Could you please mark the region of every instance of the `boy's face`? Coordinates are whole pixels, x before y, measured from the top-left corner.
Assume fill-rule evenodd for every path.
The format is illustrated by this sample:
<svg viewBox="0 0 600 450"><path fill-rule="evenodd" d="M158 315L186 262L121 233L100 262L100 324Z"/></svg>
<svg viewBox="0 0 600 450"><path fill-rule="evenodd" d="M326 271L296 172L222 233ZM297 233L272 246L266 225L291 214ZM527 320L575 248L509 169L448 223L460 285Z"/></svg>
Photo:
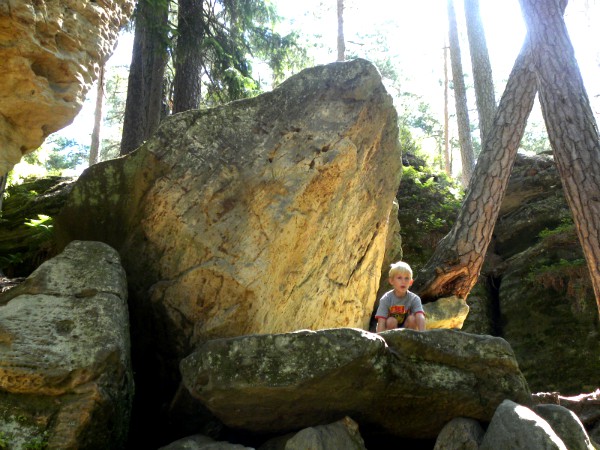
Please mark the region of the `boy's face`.
<svg viewBox="0 0 600 450"><path fill-rule="evenodd" d="M400 297L405 296L409 288L413 284L413 280L409 273L397 273L388 279L390 283L394 289L395 294Z"/></svg>

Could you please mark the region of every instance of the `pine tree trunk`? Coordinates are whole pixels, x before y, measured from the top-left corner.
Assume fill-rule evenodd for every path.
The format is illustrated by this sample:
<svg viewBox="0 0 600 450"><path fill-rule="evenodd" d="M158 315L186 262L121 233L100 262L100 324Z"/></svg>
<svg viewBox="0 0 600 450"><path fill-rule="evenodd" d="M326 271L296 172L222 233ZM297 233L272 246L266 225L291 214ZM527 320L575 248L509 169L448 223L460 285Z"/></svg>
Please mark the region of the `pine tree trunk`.
<svg viewBox="0 0 600 450"><path fill-rule="evenodd" d="M464 3L469 44L475 89L477 107L479 119L480 136L482 145L487 135L492 128L496 106L491 64L490 63L485 34L480 14L479 0L465 0Z"/></svg>
<svg viewBox="0 0 600 450"><path fill-rule="evenodd" d="M449 133L449 88L448 65L447 58L448 60L448 47L444 45L444 161L445 171L448 176L452 176L452 160L450 156Z"/></svg>
<svg viewBox="0 0 600 450"><path fill-rule="evenodd" d="M449 24L449 37L451 64L452 70L458 128L462 166L462 184L466 187L471 179L474 165L473 149L468 111L466 91L462 66L461 56L456 17L453 0L447 0Z"/></svg>
<svg viewBox="0 0 600 450"><path fill-rule="evenodd" d="M167 2L155 2L148 0L140 0L137 4L135 33L130 70L121 144L121 155L129 153L141 145L158 127L161 117L162 89L167 57L166 43L168 10Z"/></svg>
<svg viewBox="0 0 600 450"><path fill-rule="evenodd" d="M566 7L566 1L552 0L520 0L533 47L533 61L538 77L539 98L548 134L561 179L567 202L572 212L577 232L588 266L600 315L600 139L596 121L584 85L561 11Z"/></svg>
<svg viewBox="0 0 600 450"><path fill-rule="evenodd" d="M94 115L94 124L91 137L91 141L88 165L91 166L97 163L98 159L100 143L100 133L102 118L102 110L104 94L104 87L105 67L103 63L100 67L99 76L97 82L96 101Z"/></svg>
<svg viewBox="0 0 600 450"><path fill-rule="evenodd" d="M514 66L496 113L493 126L485 142L456 222L449 234L440 241L434 254L423 269L418 273L413 287L425 302L452 295L465 298L477 281L499 212L519 145L525 129L528 117L533 107L536 91L536 76L529 66L529 46L527 41Z"/></svg>
<svg viewBox="0 0 600 450"><path fill-rule="evenodd" d="M203 38L202 0L179 0L177 44L175 50L175 72L174 83L173 112L175 113L199 108L201 100L201 77L203 60L201 43Z"/></svg>
<svg viewBox="0 0 600 450"><path fill-rule="evenodd" d="M345 46L344 29L343 20L344 4L344 0L337 0L337 17L338 23L337 46L337 61L345 61Z"/></svg>

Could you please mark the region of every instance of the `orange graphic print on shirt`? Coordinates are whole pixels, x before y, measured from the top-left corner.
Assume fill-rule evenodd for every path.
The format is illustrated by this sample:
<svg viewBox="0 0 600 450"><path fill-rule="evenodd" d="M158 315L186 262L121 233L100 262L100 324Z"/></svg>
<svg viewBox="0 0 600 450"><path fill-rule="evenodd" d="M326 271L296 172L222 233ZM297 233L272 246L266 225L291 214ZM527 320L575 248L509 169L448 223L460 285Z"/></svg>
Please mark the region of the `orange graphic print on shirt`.
<svg viewBox="0 0 600 450"><path fill-rule="evenodd" d="M405 306L406 305L394 305L389 308L389 316L397 319L399 325L402 325L405 319L408 312Z"/></svg>

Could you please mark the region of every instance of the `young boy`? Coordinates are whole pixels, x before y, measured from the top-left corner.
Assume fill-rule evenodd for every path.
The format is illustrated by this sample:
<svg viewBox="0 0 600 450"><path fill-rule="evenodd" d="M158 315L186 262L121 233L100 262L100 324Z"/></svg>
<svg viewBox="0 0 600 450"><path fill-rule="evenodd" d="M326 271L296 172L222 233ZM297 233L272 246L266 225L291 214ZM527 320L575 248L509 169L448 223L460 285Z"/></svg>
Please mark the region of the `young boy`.
<svg viewBox="0 0 600 450"><path fill-rule="evenodd" d="M398 328L408 328L420 331L425 330L425 316L420 297L407 289L413 284L412 274L412 270L408 264L404 262L398 262L391 265L389 273L389 281L393 288L382 296L376 313L377 325L376 331L381 332L387 330Z"/></svg>

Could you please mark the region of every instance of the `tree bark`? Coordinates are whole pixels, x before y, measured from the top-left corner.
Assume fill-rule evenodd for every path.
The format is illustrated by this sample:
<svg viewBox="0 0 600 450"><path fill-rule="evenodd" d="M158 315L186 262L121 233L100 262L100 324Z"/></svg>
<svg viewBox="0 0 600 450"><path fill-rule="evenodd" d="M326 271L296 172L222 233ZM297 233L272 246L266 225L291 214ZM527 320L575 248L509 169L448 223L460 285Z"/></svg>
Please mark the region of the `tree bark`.
<svg viewBox="0 0 600 450"><path fill-rule="evenodd" d="M121 143L121 155L129 153L141 145L157 129L161 118L162 88L167 59L167 46L166 48L168 9L167 2L152 2L148 0L140 0L137 5L134 41L130 69Z"/></svg>
<svg viewBox="0 0 600 450"><path fill-rule="evenodd" d="M533 47L533 63L538 76L538 85L540 102L549 138L561 179L567 202L572 212L577 232L589 270L600 316L600 139L597 126L584 85L561 11L566 5L566 1L554 0L520 0Z"/></svg>
<svg viewBox="0 0 600 450"><path fill-rule="evenodd" d="M470 180L472 176L474 163L472 140L470 130L470 124L468 112L466 90L463 71L462 67L461 56L456 17L454 6L454 0L447 0L449 24L449 39L451 63L452 70L458 128L462 166L462 183L464 187L468 186Z"/></svg>
<svg viewBox="0 0 600 450"><path fill-rule="evenodd" d="M492 70L489 58L485 34L480 14L479 0L465 0L464 3L466 18L467 30L476 97L476 101L479 119L480 136L482 145L487 135L492 128L496 106L493 81Z"/></svg>
<svg viewBox="0 0 600 450"><path fill-rule="evenodd" d="M417 275L413 288L425 302L452 295L465 299L476 282L487 251L518 148L525 129L528 117L533 107L536 91L536 75L529 67L530 47L527 40L514 66L496 113L493 125L488 138L485 142L457 219L451 231L439 243L433 256Z"/></svg>
<svg viewBox="0 0 600 450"><path fill-rule="evenodd" d="M337 0L337 19L338 23L337 44L337 61L345 61L345 46L344 31L343 18L344 4L344 0Z"/></svg>
<svg viewBox="0 0 600 450"><path fill-rule="evenodd" d="M103 63L100 67L99 77L97 81L96 100L94 115L94 124L92 132L89 157L88 162L88 166L92 166L98 162L98 158L100 145L100 133L102 118L103 101L104 97L105 71L105 67Z"/></svg>
<svg viewBox="0 0 600 450"><path fill-rule="evenodd" d="M178 34L175 52L175 68L173 106L174 113L200 108L201 100L201 77L203 60L202 55L203 24L202 17L203 9L201 0L179 0L178 23Z"/></svg>
<svg viewBox="0 0 600 450"><path fill-rule="evenodd" d="M452 161L450 156L449 133L449 88L448 65L447 61L448 59L448 48L446 45L444 48L444 156L444 164L445 172L448 176L452 176Z"/></svg>

